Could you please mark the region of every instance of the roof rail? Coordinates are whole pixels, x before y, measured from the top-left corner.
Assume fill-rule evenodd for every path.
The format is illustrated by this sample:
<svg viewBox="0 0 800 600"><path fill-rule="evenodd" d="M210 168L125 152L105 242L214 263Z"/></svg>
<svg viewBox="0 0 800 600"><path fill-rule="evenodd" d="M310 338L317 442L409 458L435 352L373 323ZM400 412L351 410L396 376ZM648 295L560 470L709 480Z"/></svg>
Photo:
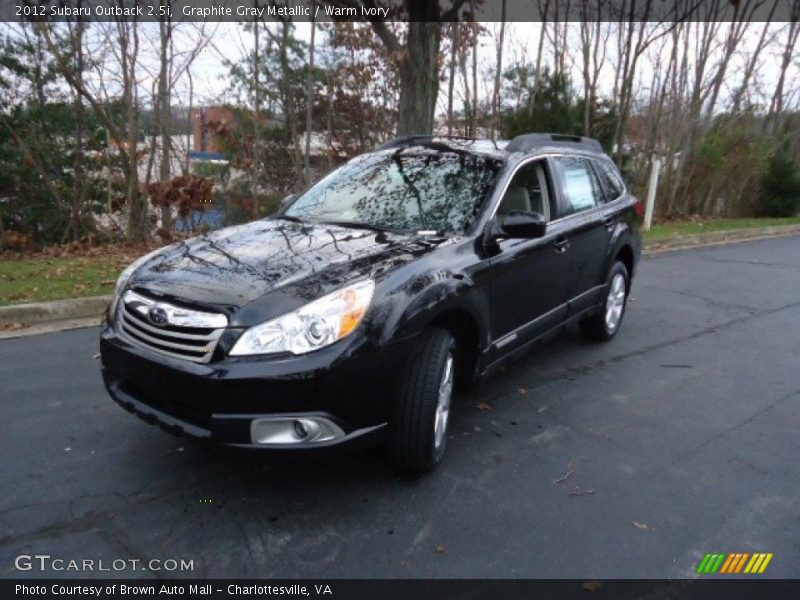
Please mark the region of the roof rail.
<svg viewBox="0 0 800 600"><path fill-rule="evenodd" d="M517 152L526 152L539 147L554 147L581 148L590 151L603 153L602 145L596 139L574 135L546 133L530 133L517 136L506 146L505 150L510 153Z"/></svg>
<svg viewBox="0 0 800 600"><path fill-rule="evenodd" d="M465 136L451 135L426 135L418 134L412 135L398 136L377 147L377 151L408 146L419 145L425 145L430 144L435 140L448 140L468 142L472 142L489 141Z"/></svg>
<svg viewBox="0 0 800 600"><path fill-rule="evenodd" d="M405 135L396 137L388 141L377 147L377 150L386 150L388 149L414 145L427 144L431 142L433 136L429 135Z"/></svg>

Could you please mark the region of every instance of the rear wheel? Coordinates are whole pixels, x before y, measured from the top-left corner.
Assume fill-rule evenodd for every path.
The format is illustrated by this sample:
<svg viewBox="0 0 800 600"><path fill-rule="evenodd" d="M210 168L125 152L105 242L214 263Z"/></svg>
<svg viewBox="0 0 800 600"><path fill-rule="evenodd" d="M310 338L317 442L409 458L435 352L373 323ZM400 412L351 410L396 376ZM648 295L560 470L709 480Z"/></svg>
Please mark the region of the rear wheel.
<svg viewBox="0 0 800 600"><path fill-rule="evenodd" d="M424 333L415 353L411 358L406 368L401 389L396 401L388 438L389 453L394 464L403 471L412 474L419 474L432 470L442 458L445 451L456 368L455 340L449 331L439 328L433 328Z"/></svg>
<svg viewBox="0 0 800 600"><path fill-rule="evenodd" d="M624 264L620 261L616 261L610 270L607 280L607 292L605 302L602 309L581 321L580 326L584 334L591 339L602 341L607 341L613 338L620 329L624 315L630 283L628 271Z"/></svg>

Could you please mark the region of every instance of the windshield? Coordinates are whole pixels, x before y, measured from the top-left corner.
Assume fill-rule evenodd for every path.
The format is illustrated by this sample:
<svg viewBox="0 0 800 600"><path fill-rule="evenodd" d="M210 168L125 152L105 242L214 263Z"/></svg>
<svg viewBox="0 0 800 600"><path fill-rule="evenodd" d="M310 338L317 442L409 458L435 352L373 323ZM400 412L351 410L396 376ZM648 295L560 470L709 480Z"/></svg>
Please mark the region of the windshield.
<svg viewBox="0 0 800 600"><path fill-rule="evenodd" d="M401 230L425 230L443 233L464 233L474 220L500 166L498 159L466 153L414 147L410 152L408 148L394 152L364 155L349 162L325 177L294 202L286 212L286 216L305 220L369 226Z"/></svg>

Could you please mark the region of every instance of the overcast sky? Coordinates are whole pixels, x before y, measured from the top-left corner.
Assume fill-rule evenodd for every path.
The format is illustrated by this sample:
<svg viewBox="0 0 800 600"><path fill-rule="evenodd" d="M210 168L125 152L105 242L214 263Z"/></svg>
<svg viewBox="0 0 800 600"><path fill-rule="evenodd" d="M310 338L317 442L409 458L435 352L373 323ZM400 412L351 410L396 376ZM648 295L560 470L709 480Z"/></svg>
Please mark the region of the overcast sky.
<svg viewBox="0 0 800 600"><path fill-rule="evenodd" d="M244 31L240 25L232 23L219 23L206 25L208 33L213 32L212 43L196 62L194 72L196 76L195 90L207 103L225 98L225 91L228 86L228 71L223 64L223 57L233 61L251 49L253 42L251 34ZM541 30L541 23L507 23L504 47L504 65L524 60L534 61ZM490 74L496 62L496 43L500 23L484 23L490 34L482 38L479 53L480 71L485 74L481 82L483 95L489 94L492 84ZM763 52L756 85L763 87L764 93L771 93L777 78L782 45L776 42L770 50ZM761 31L762 23L753 23L747 39L741 45L733 68L729 69L731 87L736 85L737 65L741 65L754 46ZM659 60L657 43L640 62L640 85L647 86L652 76L652 65ZM611 94L613 82L613 44L609 44L605 69L600 81L601 91L605 94ZM573 52L568 52L568 60L575 60L571 73L576 89L580 90L581 81L580 66L580 48L576 44ZM310 23L296 23L296 37L308 41L310 37ZM770 26L770 35L776 35L776 41L782 41L786 24L778 23ZM798 80L799 69L796 63L790 73L790 82ZM444 99L441 93L438 113L444 110ZM722 25L719 42L720 46L727 23ZM317 43L325 43L318 34ZM457 80L457 95L461 88ZM787 85L787 90L799 87ZM574 26L576 36L578 24ZM715 55L709 63L713 64ZM719 49L714 53L719 55Z"/></svg>
<svg viewBox="0 0 800 600"><path fill-rule="evenodd" d="M253 36L238 23L183 23L178 26L175 35L175 45L178 55L177 64L181 62L181 53L187 53L198 46L198 36L203 36L209 43L192 64L193 105L213 104L233 100L227 92L230 84L225 60L237 62L253 48ZM542 23L517 23L507 23L504 48L504 66L522 61L534 61ZM157 54L158 42L158 29L156 23L144 23L140 26L141 44L140 62L142 74L140 97L146 105L158 72ZM756 93L769 96L775 85L786 24L771 24L769 34L777 37L772 47L762 53L761 61L753 87ZM490 33L482 37L479 52L479 74L482 96L487 97L490 93L496 56L496 41L500 23L483 23ZM731 90L737 84L739 67L754 47L763 24L754 23L731 68L727 84ZM644 90L652 78L652 65L666 59L659 56L659 43L655 43L648 51L639 65L639 87ZM608 54L603 75L600 79L601 94L610 95L613 83L613 55L615 43L607 44ZM576 43L573 51L567 53L568 60L574 61L570 72L576 91L580 94L582 82L580 70L580 48ZM173 100L175 104L187 105L189 101L189 77L181 76L173 88ZM112 88L119 71L113 56L107 55L106 86ZM798 94L800 71L796 63L790 72L786 87L789 93ZM296 24L296 37L309 41L311 23L301 22ZM437 115L445 111L446 83L440 91ZM111 24L94 24L91 29L97 36ZM18 28L16 24L0 23L0 27L12 31ZM720 46L725 30L731 24L723 23L718 37ZM460 77L456 77L456 97L460 96L462 88ZM573 23L573 40L577 41L579 23ZM325 45L325 36L318 34L317 45ZM712 66L720 53L717 49L709 62ZM102 53L98 44L96 53L90 50L88 54L96 57ZM545 43L545 56L549 59L548 45ZM797 102L797 98L789 98L788 103ZM729 90L723 89L723 98Z"/></svg>

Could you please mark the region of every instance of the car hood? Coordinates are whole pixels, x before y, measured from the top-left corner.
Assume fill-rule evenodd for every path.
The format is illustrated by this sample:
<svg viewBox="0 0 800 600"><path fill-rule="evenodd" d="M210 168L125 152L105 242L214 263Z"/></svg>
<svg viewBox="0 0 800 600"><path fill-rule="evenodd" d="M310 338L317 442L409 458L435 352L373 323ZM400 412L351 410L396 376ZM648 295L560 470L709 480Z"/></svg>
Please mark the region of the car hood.
<svg viewBox="0 0 800 600"><path fill-rule="evenodd" d="M427 240L414 235L406 235L320 224L298 223L279 219L258 221L220 230L175 244L154 255L137 269L130 281L129 286L144 288L157 294L230 309L241 307L274 290L299 282L313 280L313 285L307 286L310 297L322 294L357 278L371 275L409 261L434 249L444 240Z"/></svg>

